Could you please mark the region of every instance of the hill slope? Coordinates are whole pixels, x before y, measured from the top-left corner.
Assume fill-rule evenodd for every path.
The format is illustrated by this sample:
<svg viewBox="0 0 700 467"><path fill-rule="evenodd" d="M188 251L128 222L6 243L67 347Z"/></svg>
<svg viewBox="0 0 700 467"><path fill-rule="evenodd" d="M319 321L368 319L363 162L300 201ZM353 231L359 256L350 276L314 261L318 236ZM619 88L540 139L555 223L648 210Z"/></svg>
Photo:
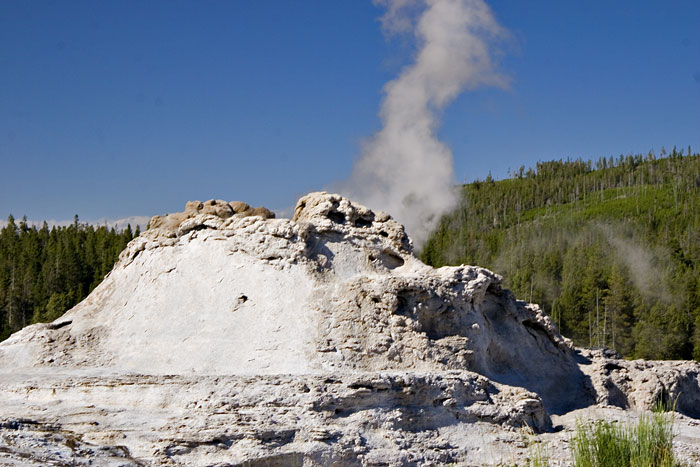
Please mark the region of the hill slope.
<svg viewBox="0 0 700 467"><path fill-rule="evenodd" d="M478 264L505 276L504 285L518 296L541 305L559 326L563 334L583 346L608 346L629 357L672 359L700 358L700 154L682 154L675 149L666 157L658 158L653 154L600 159L596 162L577 160L544 162L527 171L523 168L510 179L495 181L489 179L462 186L461 206L444 219L423 250L421 259L434 266L457 264Z"/></svg>

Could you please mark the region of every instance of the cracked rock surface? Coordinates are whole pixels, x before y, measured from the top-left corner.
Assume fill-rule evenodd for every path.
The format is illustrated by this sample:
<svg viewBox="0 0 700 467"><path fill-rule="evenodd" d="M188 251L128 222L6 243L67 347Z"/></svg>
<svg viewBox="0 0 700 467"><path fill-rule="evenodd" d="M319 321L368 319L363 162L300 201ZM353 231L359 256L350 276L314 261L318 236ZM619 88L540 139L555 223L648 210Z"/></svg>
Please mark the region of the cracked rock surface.
<svg viewBox="0 0 700 467"><path fill-rule="evenodd" d="M597 410L627 412L648 409L658 400L676 400L688 441L700 439L694 420L700 415L699 365L691 362L628 362L606 352L576 350L538 306L518 301L501 286L502 278L486 269L470 266L432 268L417 260L403 227L385 213L375 212L335 194L312 193L299 200L292 219L275 219L272 212L243 203L214 200L188 203L185 212L154 217L148 230L128 245L110 275L82 302L53 323L28 326L0 345L0 462L37 465L100 462L104 465L175 464L200 465L481 465L522 461L528 452L519 447L522 429L528 427L549 440L566 440L575 415ZM685 458L699 454L689 442ZM568 462L563 450L556 462Z"/></svg>

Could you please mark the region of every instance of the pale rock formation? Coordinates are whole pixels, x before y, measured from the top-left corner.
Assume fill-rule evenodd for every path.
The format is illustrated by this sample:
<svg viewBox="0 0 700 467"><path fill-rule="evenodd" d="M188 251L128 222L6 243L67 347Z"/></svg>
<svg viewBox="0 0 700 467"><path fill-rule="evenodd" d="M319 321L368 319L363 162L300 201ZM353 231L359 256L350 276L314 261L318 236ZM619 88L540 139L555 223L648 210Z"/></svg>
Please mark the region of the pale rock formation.
<svg viewBox="0 0 700 467"><path fill-rule="evenodd" d="M99 458L104 464L275 465L419 465L441 463L480 465L521 459L528 453L517 447L517 429L527 426L557 440L555 426L571 427L570 415L590 407L649 408L658 398L674 398L681 413L698 417L698 365L693 363L629 362L602 353L579 351L558 334L551 320L535 305L517 301L493 272L473 266L430 268L417 259L403 227L385 213L374 212L337 195L313 192L299 200L292 219L276 219L270 211L238 202L190 202L183 213L154 217L148 230L128 245L113 270L88 298L53 323L29 326L0 345L0 458L16 463L83 462Z"/></svg>
<svg viewBox="0 0 700 467"><path fill-rule="evenodd" d="M694 418L700 419L700 366L697 362L675 361L650 361L640 360L628 361L613 352L582 350L581 354L583 363L580 368L590 377L596 391L598 404L619 407L625 409L650 410L658 403L674 407L679 412Z"/></svg>

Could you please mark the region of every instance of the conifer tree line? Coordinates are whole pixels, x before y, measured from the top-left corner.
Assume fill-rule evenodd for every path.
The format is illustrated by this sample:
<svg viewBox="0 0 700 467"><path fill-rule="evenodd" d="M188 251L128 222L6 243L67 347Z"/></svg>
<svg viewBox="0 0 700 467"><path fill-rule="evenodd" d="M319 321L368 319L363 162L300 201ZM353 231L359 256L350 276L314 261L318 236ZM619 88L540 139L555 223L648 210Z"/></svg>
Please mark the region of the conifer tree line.
<svg viewBox="0 0 700 467"><path fill-rule="evenodd" d="M536 303L554 320L561 332L580 346L613 348L628 358L667 359L700 359L700 154L674 148L669 152L627 155L588 161L571 159L537 163L534 169L521 168L504 180L495 181L490 177L462 186L460 206L443 219L421 253L422 259L433 266L472 264L490 268L504 277L504 286L512 290L518 299Z"/></svg>
<svg viewBox="0 0 700 467"><path fill-rule="evenodd" d="M445 217L420 254L424 261L436 267L451 264L473 264L489 268L504 276L504 284L520 299L540 304L564 334L580 346L613 348L626 357L660 359L700 359L700 154L674 149L670 153L626 155L589 161L579 159L538 162L535 168L520 168L504 180L495 181L491 177L462 186L459 207ZM28 324L52 321L88 295L110 271L126 244L140 232L128 228L122 231L79 223L77 215L72 225L61 227L31 226L10 216L7 225L0 230L0 341Z"/></svg>
<svg viewBox="0 0 700 467"><path fill-rule="evenodd" d="M104 226L96 227L80 223L77 216L71 225L49 228L45 221L41 228L27 225L26 219L18 222L10 215L6 226L0 230L0 340L4 340L12 333L32 323L53 321L84 298L97 286L111 269L128 242L139 234L139 228L132 232L131 225L119 232Z"/></svg>

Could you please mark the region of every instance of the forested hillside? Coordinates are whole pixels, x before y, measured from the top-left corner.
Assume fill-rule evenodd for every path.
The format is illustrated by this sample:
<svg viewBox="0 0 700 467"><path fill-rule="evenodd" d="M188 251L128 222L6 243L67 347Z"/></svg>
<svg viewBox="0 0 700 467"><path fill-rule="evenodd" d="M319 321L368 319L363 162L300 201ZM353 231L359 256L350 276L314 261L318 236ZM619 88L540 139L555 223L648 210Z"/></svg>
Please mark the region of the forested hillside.
<svg viewBox="0 0 700 467"><path fill-rule="evenodd" d="M581 346L608 346L628 357L668 359L700 359L700 155L674 149L669 153L621 156L589 161L575 160L544 162L529 170L522 168L508 179L479 181L463 186L460 206L444 219L423 250L421 259L435 266L465 263L487 267L504 276L505 286L513 290L518 298L540 304L559 326L562 333Z"/></svg>
<svg viewBox="0 0 700 467"><path fill-rule="evenodd" d="M123 248L138 232L133 233L130 226L121 233L103 226L97 228L79 223L77 217L71 226L48 228L46 223L39 229L22 221L17 223L11 215L7 224L0 232L0 340L7 338L10 334L31 323L52 321L83 299L97 285L112 268Z"/></svg>

